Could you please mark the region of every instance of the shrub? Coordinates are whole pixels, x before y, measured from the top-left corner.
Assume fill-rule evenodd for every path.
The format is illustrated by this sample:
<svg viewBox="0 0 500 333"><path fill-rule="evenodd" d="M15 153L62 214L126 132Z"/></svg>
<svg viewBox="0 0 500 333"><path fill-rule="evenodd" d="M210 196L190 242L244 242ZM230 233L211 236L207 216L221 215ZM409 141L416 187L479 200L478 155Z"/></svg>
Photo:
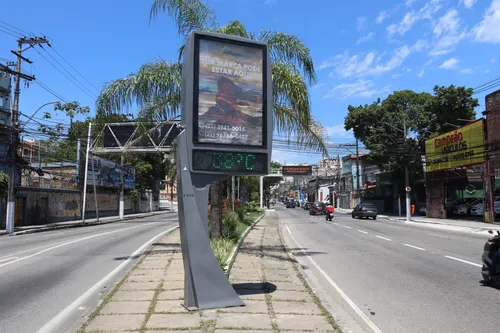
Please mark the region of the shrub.
<svg viewBox="0 0 500 333"><path fill-rule="evenodd" d="M211 247L217 260L222 268L224 268L226 261L227 258L234 245L234 244L230 239L220 238L219 239L213 240L211 242Z"/></svg>
<svg viewBox="0 0 500 333"><path fill-rule="evenodd" d="M238 214L234 212L228 212L223 216L222 221L223 226L222 235L225 238L231 238L235 237L237 227L239 220Z"/></svg>
<svg viewBox="0 0 500 333"><path fill-rule="evenodd" d="M247 211L247 206L242 205L238 205L235 209L235 213L236 212L238 216L240 221L244 221Z"/></svg>

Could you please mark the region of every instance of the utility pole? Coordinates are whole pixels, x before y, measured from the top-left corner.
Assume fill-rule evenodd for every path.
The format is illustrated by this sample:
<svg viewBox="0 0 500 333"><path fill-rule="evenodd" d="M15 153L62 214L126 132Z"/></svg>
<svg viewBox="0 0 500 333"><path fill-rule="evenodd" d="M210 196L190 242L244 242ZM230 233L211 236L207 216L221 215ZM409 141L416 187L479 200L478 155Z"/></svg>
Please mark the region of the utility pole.
<svg viewBox="0 0 500 333"><path fill-rule="evenodd" d="M356 138L356 181L356 188L358 200L355 202L359 203L360 201L360 183L359 164L359 147L358 138Z"/></svg>
<svg viewBox="0 0 500 333"><path fill-rule="evenodd" d="M14 75L14 81L15 85L14 94L14 100L11 118L12 128L11 132L10 157L9 182L7 203L6 226L7 233L13 233L14 229L15 221L14 217L15 213L15 192L17 169L17 152L19 137L19 121L18 123L19 113L20 79L22 78L30 81L35 79L34 77L21 73L22 61L33 63L29 59L24 57L22 54L26 50L39 44L48 43L48 39L44 38L35 37L29 38L25 37L18 39L18 47L17 51L10 51L17 56L16 69L14 72L7 67L2 65L2 69ZM23 45L29 44L29 47L23 50Z"/></svg>
<svg viewBox="0 0 500 333"><path fill-rule="evenodd" d="M405 170L405 184L406 204L406 222L410 222L411 220L410 193L409 188L411 190L409 182L409 173L408 164L405 160L404 172ZM403 118L404 143L404 147L406 148L407 138L408 140L408 134L405 120Z"/></svg>
<svg viewBox="0 0 500 333"><path fill-rule="evenodd" d="M120 177L120 192L119 211L119 217L122 221L124 218L124 155L122 152L121 157Z"/></svg>

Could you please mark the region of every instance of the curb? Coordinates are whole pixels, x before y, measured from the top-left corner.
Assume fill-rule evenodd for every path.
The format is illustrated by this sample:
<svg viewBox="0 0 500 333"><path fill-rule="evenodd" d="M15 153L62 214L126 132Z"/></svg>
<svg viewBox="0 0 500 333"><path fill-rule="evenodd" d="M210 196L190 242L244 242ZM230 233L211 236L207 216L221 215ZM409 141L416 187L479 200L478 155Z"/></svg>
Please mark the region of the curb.
<svg viewBox="0 0 500 333"><path fill-rule="evenodd" d="M145 215L137 216L125 216L123 220L119 219L120 218L111 219L101 222L88 222L84 223L80 222L77 222L73 224L61 225L56 225L39 228L30 229L14 232L12 234L4 233L0 233L0 236L14 236L23 235L42 232L63 229L87 227L99 225L103 225L118 222L136 219L148 217L165 214L167 214L170 212L162 212L160 213L146 213Z"/></svg>
<svg viewBox="0 0 500 333"><path fill-rule="evenodd" d="M229 275L235 260L238 252L243 242L248 234L254 227L265 215L264 213L256 219L243 233L238 240L238 242L229 255L226 261L226 265L224 266L223 270L227 277Z"/></svg>

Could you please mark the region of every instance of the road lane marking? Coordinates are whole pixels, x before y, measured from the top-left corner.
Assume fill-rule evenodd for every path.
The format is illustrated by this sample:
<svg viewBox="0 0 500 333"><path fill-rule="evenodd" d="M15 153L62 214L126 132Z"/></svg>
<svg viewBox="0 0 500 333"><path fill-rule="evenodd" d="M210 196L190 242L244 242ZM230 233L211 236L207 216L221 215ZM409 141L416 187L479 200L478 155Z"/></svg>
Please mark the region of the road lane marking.
<svg viewBox="0 0 500 333"><path fill-rule="evenodd" d="M377 235L376 237L380 239L382 239L388 241L393 241L391 239Z"/></svg>
<svg viewBox="0 0 500 333"><path fill-rule="evenodd" d="M342 226L348 229L353 229L351 227L343 225L345 226Z"/></svg>
<svg viewBox="0 0 500 333"><path fill-rule="evenodd" d="M426 251L424 250L426 249L422 248L408 244L402 244L405 246L416 249L422 251Z"/></svg>
<svg viewBox="0 0 500 333"><path fill-rule="evenodd" d="M358 229L357 231L364 234L368 234L368 232L361 230Z"/></svg>
<svg viewBox="0 0 500 333"><path fill-rule="evenodd" d="M100 290L103 286L126 266L132 260L142 254L145 249L155 241L162 236L178 227L176 226L160 233L149 240L134 252L125 260L106 276L95 284L53 318L37 331L37 333L47 333L56 332L60 325L64 323L70 315L76 311L92 296Z"/></svg>
<svg viewBox="0 0 500 333"><path fill-rule="evenodd" d="M334 223L335 225L340 226L340 224L335 222Z"/></svg>
<svg viewBox="0 0 500 333"><path fill-rule="evenodd" d="M151 223L147 223L131 227L120 229L102 233L81 238L67 242L59 243L58 244L37 252L14 260L3 264L0 264L0 268L9 265L31 258L44 253L64 246L69 245L80 242L86 240L98 237L115 233L124 231L149 225L156 223L151 221Z"/></svg>
<svg viewBox="0 0 500 333"><path fill-rule="evenodd" d="M430 235L443 238L449 238L449 236L439 235L440 234L427 233Z"/></svg>
<svg viewBox="0 0 500 333"><path fill-rule="evenodd" d="M10 256L12 257L8 257L4 259L0 259L0 262L12 260L16 259L19 257L14 257Z"/></svg>
<svg viewBox="0 0 500 333"><path fill-rule="evenodd" d="M341 296L348 304L375 333L383 333L363 312L348 296L326 273L310 256L310 254L302 248L302 247L297 241L291 232L288 226L286 224L285 226L291 237L300 249L299 251L303 252L303 253L330 284Z"/></svg>
<svg viewBox="0 0 500 333"><path fill-rule="evenodd" d="M449 256L445 256L445 258L446 258L458 261L464 263L478 267L482 267L482 265L478 264L472 262L457 258Z"/></svg>

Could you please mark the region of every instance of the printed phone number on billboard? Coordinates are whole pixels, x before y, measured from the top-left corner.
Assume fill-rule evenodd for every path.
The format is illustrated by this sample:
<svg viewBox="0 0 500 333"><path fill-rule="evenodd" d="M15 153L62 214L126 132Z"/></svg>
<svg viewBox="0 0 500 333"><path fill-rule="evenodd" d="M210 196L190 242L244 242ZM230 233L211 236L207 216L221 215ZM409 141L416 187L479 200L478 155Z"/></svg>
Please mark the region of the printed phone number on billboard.
<svg viewBox="0 0 500 333"><path fill-rule="evenodd" d="M216 124L210 124L200 123L200 134L205 137L210 138L231 139L246 140L249 135L241 133L246 131L246 127L236 126L232 126Z"/></svg>

